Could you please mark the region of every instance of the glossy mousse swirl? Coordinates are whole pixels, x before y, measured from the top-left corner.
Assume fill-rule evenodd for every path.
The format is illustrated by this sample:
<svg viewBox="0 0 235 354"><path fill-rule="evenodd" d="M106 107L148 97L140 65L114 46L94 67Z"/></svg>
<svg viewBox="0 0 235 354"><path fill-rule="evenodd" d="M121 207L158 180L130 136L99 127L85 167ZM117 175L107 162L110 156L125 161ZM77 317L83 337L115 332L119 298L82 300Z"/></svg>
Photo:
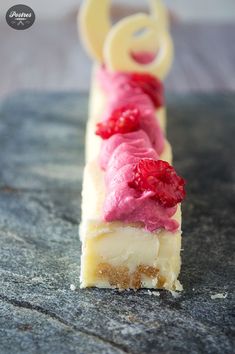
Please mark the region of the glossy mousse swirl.
<svg viewBox="0 0 235 354"><path fill-rule="evenodd" d="M137 80L133 79L133 74L119 73L110 73L103 66L98 72L98 80L107 97L106 111L105 111L101 121L105 122L112 117L112 113L120 107L131 106L137 108L140 114L138 129L124 134L116 132L108 138L102 141L102 145L100 153L100 166L105 172L105 184L106 192L103 210L103 219L108 222L113 221L121 221L127 223L138 223L148 231L152 232L162 228L171 231L178 230L179 224L171 217L175 214L177 206L167 207L160 204L154 197L154 193L150 190L140 191L130 186L130 181L133 181L135 167L138 162L143 159L148 159L159 160L159 157L163 150L165 141L163 133L156 118L156 107L163 102L162 92L157 92L158 96L154 97L152 95L154 87L149 84L149 77L147 84L142 80L141 76L137 74Z"/></svg>

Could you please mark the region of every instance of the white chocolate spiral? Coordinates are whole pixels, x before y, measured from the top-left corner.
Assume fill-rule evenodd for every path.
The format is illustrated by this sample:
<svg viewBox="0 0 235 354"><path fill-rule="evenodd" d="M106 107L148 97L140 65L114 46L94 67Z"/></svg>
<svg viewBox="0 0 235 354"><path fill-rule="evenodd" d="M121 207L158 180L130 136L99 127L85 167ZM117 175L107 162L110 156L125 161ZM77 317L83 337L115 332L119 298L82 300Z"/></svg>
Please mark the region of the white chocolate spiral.
<svg viewBox="0 0 235 354"><path fill-rule="evenodd" d="M159 34L156 22L153 18L143 14L138 14L126 18L118 22L110 31L106 38L104 48L104 60L108 69L112 71L125 71L146 72L163 79L170 69L173 57L173 46L171 38L167 31L163 31ZM138 63L132 58L131 53L133 48L132 44L132 40L134 33L145 27L149 31L153 31L156 36L156 40L159 40L159 45L158 52L154 60L148 64L142 64Z"/></svg>
<svg viewBox="0 0 235 354"><path fill-rule="evenodd" d="M167 73L171 65L173 56L173 47L171 39L168 33L168 18L166 9L160 0L148 0L151 11L151 15L139 14L127 17L112 26L109 16L111 0L86 0L80 8L79 24L84 44L89 54L99 62L104 62L110 70L145 72L148 72L162 79ZM136 52L158 52L154 61L148 64L137 63L131 54ZM141 30L145 31L137 37L135 34Z"/></svg>

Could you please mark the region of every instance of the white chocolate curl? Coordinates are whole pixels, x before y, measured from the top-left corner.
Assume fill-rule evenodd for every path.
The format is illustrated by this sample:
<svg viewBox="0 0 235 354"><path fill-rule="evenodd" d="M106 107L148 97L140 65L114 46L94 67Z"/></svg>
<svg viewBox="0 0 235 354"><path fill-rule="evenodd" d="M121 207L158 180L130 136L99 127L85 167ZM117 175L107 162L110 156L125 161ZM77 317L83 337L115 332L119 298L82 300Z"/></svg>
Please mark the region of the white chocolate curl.
<svg viewBox="0 0 235 354"><path fill-rule="evenodd" d="M80 29L81 38L85 47L87 51L93 58L99 62L103 62L103 46L108 33L109 33L111 27L111 23L109 14L110 6L110 0L87 0L82 3L80 8L78 20L78 24Z"/></svg>
<svg viewBox="0 0 235 354"><path fill-rule="evenodd" d="M128 72L132 71L137 72L146 72L158 77L158 78L163 79L168 72L171 66L173 58L173 46L171 38L167 31L158 31L158 27L156 22L152 17L142 14L139 14L130 16L120 21L111 29L106 38L104 46L104 61L108 69L112 71L121 71ZM159 43L158 52L154 60L148 64L141 64L136 62L131 55L133 48L132 42L134 34L143 29L156 34L156 40Z"/></svg>
<svg viewBox="0 0 235 354"><path fill-rule="evenodd" d="M170 26L169 25L169 18L167 9L161 0L148 0L150 9L150 13L155 19L157 21L159 30L166 30L168 31Z"/></svg>
<svg viewBox="0 0 235 354"><path fill-rule="evenodd" d="M173 54L173 48L171 39L168 33L168 16L167 11L161 0L148 0L150 8L151 15L139 14L125 18L112 27L110 19L110 8L111 0L85 0L81 6L78 20L82 39L87 52L98 62L105 63L110 70L146 72L148 72L162 79L167 73L171 65ZM140 53L147 52L158 53L156 60L148 64L137 63L132 57L130 53ZM135 37L135 33L143 29L145 32Z"/></svg>

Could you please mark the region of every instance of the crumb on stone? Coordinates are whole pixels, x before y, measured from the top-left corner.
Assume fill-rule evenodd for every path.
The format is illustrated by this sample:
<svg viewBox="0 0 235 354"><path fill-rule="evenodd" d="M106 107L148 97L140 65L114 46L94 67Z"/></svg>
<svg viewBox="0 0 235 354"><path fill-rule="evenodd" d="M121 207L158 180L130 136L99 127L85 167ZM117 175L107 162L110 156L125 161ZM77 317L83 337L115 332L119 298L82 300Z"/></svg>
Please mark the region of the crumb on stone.
<svg viewBox="0 0 235 354"><path fill-rule="evenodd" d="M74 284L70 284L70 289L71 291L75 291L76 290L76 286Z"/></svg>
<svg viewBox="0 0 235 354"><path fill-rule="evenodd" d="M158 296L159 297L160 296L160 292L156 291L153 291L152 294L154 296Z"/></svg>
<svg viewBox="0 0 235 354"><path fill-rule="evenodd" d="M212 300L217 299L225 299L227 297L228 293L226 292L224 293L218 293L210 296Z"/></svg>
<svg viewBox="0 0 235 354"><path fill-rule="evenodd" d="M147 290L148 295L153 296L151 295L156 296L160 296L160 292L159 291L155 291Z"/></svg>
<svg viewBox="0 0 235 354"><path fill-rule="evenodd" d="M175 298L178 298L182 295L178 292L174 291L170 290L171 295Z"/></svg>

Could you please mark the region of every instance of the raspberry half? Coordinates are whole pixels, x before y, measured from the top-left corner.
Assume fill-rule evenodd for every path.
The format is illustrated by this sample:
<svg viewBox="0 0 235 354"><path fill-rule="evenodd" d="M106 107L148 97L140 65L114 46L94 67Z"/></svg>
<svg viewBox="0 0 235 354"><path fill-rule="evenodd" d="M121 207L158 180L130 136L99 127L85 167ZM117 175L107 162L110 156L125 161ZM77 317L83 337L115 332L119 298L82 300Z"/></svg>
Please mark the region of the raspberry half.
<svg viewBox="0 0 235 354"><path fill-rule="evenodd" d="M168 208L173 207L179 203L183 200L186 194L185 189L185 180L177 174L174 168L167 162L162 160L146 159L142 159L134 166L134 178L129 184L130 187L142 192L146 191L150 191L154 192L153 198L157 200L162 206Z"/></svg>
<svg viewBox="0 0 235 354"><path fill-rule="evenodd" d="M127 105L114 110L109 118L106 120L97 124L96 135L100 135L103 139L107 139L113 135L119 133L123 134L138 130L140 126L140 114L139 110L135 107L130 105Z"/></svg>
<svg viewBox="0 0 235 354"><path fill-rule="evenodd" d="M149 74L145 73L133 73L131 74L130 74L128 83L133 87L138 87L146 94L150 97L156 108L158 108L164 105L164 91L163 86L160 80L159 80L155 77Z"/></svg>

